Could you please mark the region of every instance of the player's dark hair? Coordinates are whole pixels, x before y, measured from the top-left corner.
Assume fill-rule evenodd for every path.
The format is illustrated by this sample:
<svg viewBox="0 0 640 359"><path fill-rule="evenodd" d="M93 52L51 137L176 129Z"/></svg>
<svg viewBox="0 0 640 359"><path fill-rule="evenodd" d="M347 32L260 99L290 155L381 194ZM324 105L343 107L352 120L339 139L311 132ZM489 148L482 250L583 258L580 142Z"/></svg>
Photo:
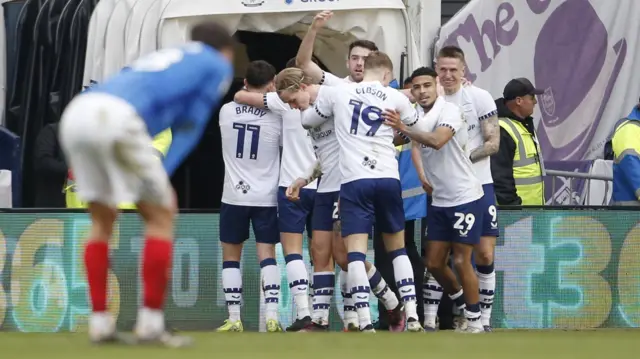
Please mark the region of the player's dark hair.
<svg viewBox="0 0 640 359"><path fill-rule="evenodd" d="M411 83L412 81L412 76L410 76L406 78L403 82L403 86L405 86Z"/></svg>
<svg viewBox="0 0 640 359"><path fill-rule="evenodd" d="M363 48L367 49L371 51L378 51L378 47L377 46L374 42L367 40L357 40L350 43L349 48L348 54L350 56L353 49L357 47Z"/></svg>
<svg viewBox="0 0 640 359"><path fill-rule="evenodd" d="M250 63L248 66L245 78L246 81L249 86L257 88L260 88L266 85L270 82L274 80L276 74L276 70L274 66L265 61L261 60L257 60Z"/></svg>
<svg viewBox="0 0 640 359"><path fill-rule="evenodd" d="M411 82L412 81L417 77L422 76L429 76L434 78L434 80L437 76L437 72L433 69L428 67L421 67L415 70L414 70L410 77Z"/></svg>
<svg viewBox="0 0 640 359"><path fill-rule="evenodd" d="M207 21L206 22L202 22L194 26L191 30L191 40L201 42L219 51L228 48L234 48L235 40L229 30L222 25L215 22Z"/></svg>
<svg viewBox="0 0 640 359"><path fill-rule="evenodd" d="M444 46L438 53L437 58L455 58L461 60L464 64L465 62L465 57L464 53L462 49L456 46Z"/></svg>

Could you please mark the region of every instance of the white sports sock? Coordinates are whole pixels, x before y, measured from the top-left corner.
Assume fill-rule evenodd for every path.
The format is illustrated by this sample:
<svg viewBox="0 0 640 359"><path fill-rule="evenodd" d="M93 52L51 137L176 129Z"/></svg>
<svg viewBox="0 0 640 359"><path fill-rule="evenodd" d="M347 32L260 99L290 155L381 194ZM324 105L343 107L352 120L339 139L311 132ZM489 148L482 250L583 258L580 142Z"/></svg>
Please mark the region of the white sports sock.
<svg viewBox="0 0 640 359"><path fill-rule="evenodd" d="M425 320L424 327L431 327L435 329L438 310L441 299L443 295L443 289L435 279L433 276L428 273L426 275L427 279L424 284L423 291L424 313Z"/></svg>
<svg viewBox="0 0 640 359"><path fill-rule="evenodd" d="M369 302L370 288L364 263L365 255L362 253L348 253L350 261L348 267L348 280L351 286L351 293L358 316L359 325L361 329L371 324L371 316ZM353 257L357 257L357 259L353 259Z"/></svg>
<svg viewBox="0 0 640 359"><path fill-rule="evenodd" d="M229 314L229 319L233 321L240 320L240 309L242 301L242 277L240 269L240 263L236 261L223 261L222 279L223 289L225 294L225 298Z"/></svg>
<svg viewBox="0 0 640 359"><path fill-rule="evenodd" d="M481 316L482 326L490 326L490 322L493 302L494 300L495 290L496 284L495 271L488 274L485 274L477 272L478 279L479 283L479 293Z"/></svg>
<svg viewBox="0 0 640 359"><path fill-rule="evenodd" d="M350 288L348 280L348 272L341 270L339 274L339 277L341 292L343 299L343 318L344 328L347 328L350 323L358 326L358 317L352 296L350 292Z"/></svg>
<svg viewBox="0 0 640 359"><path fill-rule="evenodd" d="M396 284L402 301L405 307L405 312L408 319L418 320L416 300L416 293L412 266L404 248L389 253L393 260L394 276L396 280Z"/></svg>
<svg viewBox="0 0 640 359"><path fill-rule="evenodd" d="M280 273L275 259L270 258L260 261L262 281L262 286L264 293L265 307L266 311L265 316L267 320L273 319L274 320L278 320L278 313L280 289Z"/></svg>
<svg viewBox="0 0 640 359"><path fill-rule="evenodd" d="M398 299L393 291L390 290L388 285L375 266L372 263L371 266L367 273L371 289L375 296L383 303L384 307L388 310L392 310L396 308L399 303Z"/></svg>
<svg viewBox="0 0 640 359"><path fill-rule="evenodd" d="M285 257L287 274L287 278L289 282L290 291L295 303L297 311L297 319L301 319L310 315L308 292L308 272L300 254L290 254Z"/></svg>
<svg viewBox="0 0 640 359"><path fill-rule="evenodd" d="M312 318L317 324L327 325L329 321L329 312L331 301L333 295L335 283L335 276L334 272L315 272L313 280L313 309Z"/></svg>

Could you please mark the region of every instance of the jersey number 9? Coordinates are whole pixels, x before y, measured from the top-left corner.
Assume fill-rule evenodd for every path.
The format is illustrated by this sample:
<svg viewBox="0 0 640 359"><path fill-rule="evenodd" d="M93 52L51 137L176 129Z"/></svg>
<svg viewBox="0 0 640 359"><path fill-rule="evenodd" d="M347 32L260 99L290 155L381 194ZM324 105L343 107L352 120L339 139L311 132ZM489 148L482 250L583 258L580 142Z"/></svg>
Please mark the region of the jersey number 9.
<svg viewBox="0 0 640 359"><path fill-rule="evenodd" d="M370 126L369 130L366 134L366 136L374 136L383 122L382 111L380 108L373 106L368 106L363 108L363 103L362 101L351 99L348 104L353 107L352 119L351 124L350 134L355 135L357 134L359 122L360 118L366 124Z"/></svg>

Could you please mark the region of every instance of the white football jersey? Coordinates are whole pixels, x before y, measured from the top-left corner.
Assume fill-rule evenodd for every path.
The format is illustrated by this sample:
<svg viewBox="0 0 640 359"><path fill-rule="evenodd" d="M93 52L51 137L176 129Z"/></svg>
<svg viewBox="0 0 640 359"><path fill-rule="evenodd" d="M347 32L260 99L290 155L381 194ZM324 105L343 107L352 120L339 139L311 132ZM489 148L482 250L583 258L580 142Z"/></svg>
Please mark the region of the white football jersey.
<svg viewBox="0 0 640 359"><path fill-rule="evenodd" d="M398 111L403 122L409 125L414 125L418 120L415 110L406 96L392 88L383 86L380 82L361 82L345 84L333 87L322 87L314 106L314 111L321 117L334 116L335 128L340 147L340 170L343 184L359 179L382 178L392 178L399 179L398 164L396 157L396 151L393 141L395 131L390 127L384 124L381 114L385 109L394 109Z"/></svg>
<svg viewBox="0 0 640 359"><path fill-rule="evenodd" d="M265 207L277 205L277 196L280 160L280 151L281 117L267 110L230 102L221 107L219 118L225 174L222 198L223 203L234 205Z"/></svg>
<svg viewBox="0 0 640 359"><path fill-rule="evenodd" d="M489 118L497 114L497 109L494 101L490 93L483 89L472 85L470 86L462 86L460 90L453 94L444 97L446 101L458 105L462 110L468 125L469 140L468 153L477 148L483 146L484 140L480 122ZM486 157L473 164L476 173L482 184L489 184L493 182L490 165L490 158Z"/></svg>
<svg viewBox="0 0 640 359"><path fill-rule="evenodd" d="M308 168L314 165L316 157L309 132L302 127L301 122L301 113L298 109L293 109L288 105L283 103L276 92L271 92L264 95L263 101L266 109L280 116L282 120L282 143L283 145L280 172L279 186L284 187L290 186L295 180L303 175ZM317 181L314 181L304 187L310 189L317 189Z"/></svg>
<svg viewBox="0 0 640 359"><path fill-rule="evenodd" d="M426 178L433 188L432 199L432 205L439 207L452 207L475 201L483 196L482 184L476 175L472 164L468 156L467 147L469 143L468 125L459 107L452 103L447 102L440 96L429 112L424 115L417 126L421 131L432 132L438 127L444 126L453 130L455 134L443 147L438 150L421 145L421 154Z"/></svg>
<svg viewBox="0 0 640 359"><path fill-rule="evenodd" d="M340 78L336 76L329 72L323 71L322 76L322 77L319 83L320 85L331 86L338 86L347 83L353 83L353 82L350 77L351 76L348 76L344 78Z"/></svg>
<svg viewBox="0 0 640 359"><path fill-rule="evenodd" d="M335 192L340 190L341 180L341 176L339 164L340 160L340 147L335 130L333 117L325 117L321 116L315 111L315 107L311 107L303 112L303 118L302 122L305 127L312 128L308 131L311 135L313 147L320 165L322 174L318 187L317 192L322 193ZM319 91L319 96L323 89L327 86L322 86Z"/></svg>

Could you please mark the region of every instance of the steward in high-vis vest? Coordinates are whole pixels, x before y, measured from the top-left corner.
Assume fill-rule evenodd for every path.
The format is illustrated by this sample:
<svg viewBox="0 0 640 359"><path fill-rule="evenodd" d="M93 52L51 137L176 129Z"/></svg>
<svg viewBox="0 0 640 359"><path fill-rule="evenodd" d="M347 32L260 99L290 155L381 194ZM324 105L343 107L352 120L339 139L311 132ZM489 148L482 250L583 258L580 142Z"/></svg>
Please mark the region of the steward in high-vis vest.
<svg viewBox="0 0 640 359"><path fill-rule="evenodd" d="M510 81L506 86L503 93L504 98L496 99L500 129L500 144L499 151L491 157L491 168L497 202L500 205L520 205L524 206L545 205L543 180L544 170L541 152L536 138L532 115L537 102L535 96L544 93L532 85L530 81L524 78L519 78Z"/></svg>
<svg viewBox="0 0 640 359"><path fill-rule="evenodd" d="M611 205L640 206L640 119L634 119L628 118L619 122L615 128L611 141L614 156L613 171L613 187Z"/></svg>
<svg viewBox="0 0 640 359"><path fill-rule="evenodd" d="M411 143L396 147L398 154L398 162L404 208L405 216L405 220L409 221L426 217L427 213L427 198L421 182L412 161Z"/></svg>
<svg viewBox="0 0 640 359"><path fill-rule="evenodd" d="M87 204L81 201L78 197L75 190L75 184L72 172L70 168L65 188L66 198L66 208L86 208ZM167 153L172 142L172 133L170 129L167 129L156 136L153 140L153 146L157 151L159 160L163 160ZM118 206L118 209L136 209L135 203L123 203Z"/></svg>

